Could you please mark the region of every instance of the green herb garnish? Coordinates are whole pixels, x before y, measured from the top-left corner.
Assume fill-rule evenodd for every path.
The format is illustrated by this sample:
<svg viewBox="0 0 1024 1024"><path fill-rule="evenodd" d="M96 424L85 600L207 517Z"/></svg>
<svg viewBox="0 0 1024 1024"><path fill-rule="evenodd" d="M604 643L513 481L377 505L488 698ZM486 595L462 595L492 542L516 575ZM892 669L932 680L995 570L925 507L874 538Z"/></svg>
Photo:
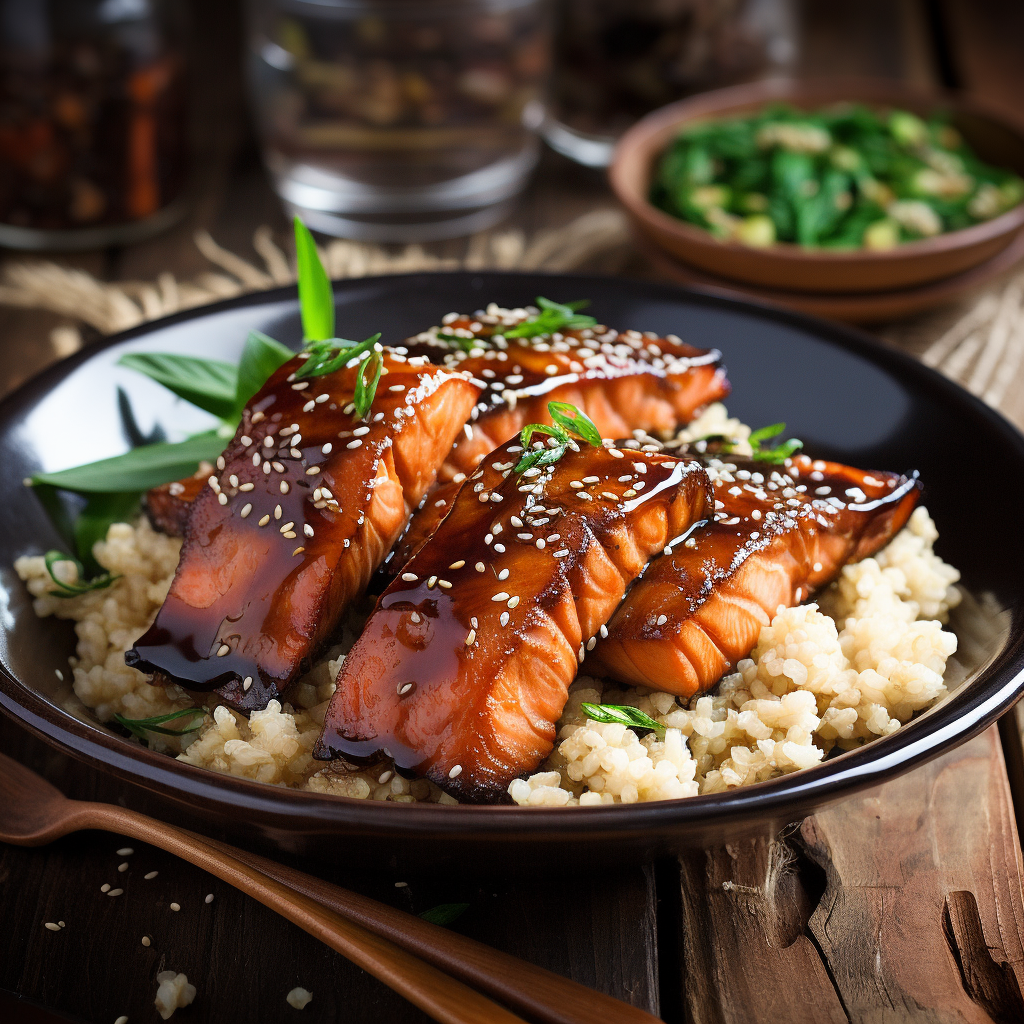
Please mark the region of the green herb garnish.
<svg viewBox="0 0 1024 1024"><path fill-rule="evenodd" d="M758 429L752 432L748 439L750 445L752 449L752 459L772 464L781 465L799 449L803 447L803 442L794 438L789 439L774 447L770 448L764 447L764 442L777 437L784 431L786 426L785 422L781 422Z"/></svg>
<svg viewBox="0 0 1024 1024"><path fill-rule="evenodd" d="M483 345L485 339L478 337L468 338L452 334L439 332L436 336L438 339L457 344L462 350L468 353L475 347Z"/></svg>
<svg viewBox="0 0 1024 1024"><path fill-rule="evenodd" d="M64 598L76 597L89 592L109 587L119 577L108 573L90 580L85 579L85 570L81 563L76 559L58 550L52 550L45 553L44 560L47 571L51 579L59 589L50 593L54 596ZM56 575L53 568L56 563L65 561L70 562L76 566L79 581L73 582L68 582L61 579Z"/></svg>
<svg viewBox="0 0 1024 1024"><path fill-rule="evenodd" d="M533 467L551 464L559 460L569 448L579 450L572 434L594 447L600 447L602 442L601 436L592 420L576 407L567 402L548 402L548 411L555 423L551 425L534 423L524 427L520 435L524 452L514 470L517 475ZM538 449L530 449L533 434L543 434L554 438L558 444Z"/></svg>
<svg viewBox="0 0 1024 1024"><path fill-rule="evenodd" d="M362 419L370 410L383 369L383 358L380 351L374 350L367 355L359 365L353 401L357 417ZM370 377L368 382L365 375L369 367Z"/></svg>
<svg viewBox="0 0 1024 1024"><path fill-rule="evenodd" d="M435 925L445 926L453 922L469 908L470 903L451 903L438 905L423 912L417 916Z"/></svg>
<svg viewBox="0 0 1024 1024"><path fill-rule="evenodd" d="M638 709L630 706L610 705L598 705L591 703L581 703L581 710L592 720L600 723L611 724L622 724L629 727L654 731L658 733L664 733L666 729L665 725L660 724Z"/></svg>
<svg viewBox="0 0 1024 1024"><path fill-rule="evenodd" d="M576 311L589 305L589 300L580 300L563 304L557 303L543 297L537 297L537 302L540 312L517 325L501 332L505 338L526 338L551 334L562 329L579 329L595 327L597 320L591 316L578 314Z"/></svg>
<svg viewBox="0 0 1024 1024"><path fill-rule="evenodd" d="M356 359L373 350L381 336L379 332L361 342L357 342L339 338L332 338L310 343L305 346L304 353L309 353L309 357L296 373L296 379L302 379L318 377L337 371Z"/></svg>
<svg viewBox="0 0 1024 1024"><path fill-rule="evenodd" d="M321 261L313 237L298 215L294 219L299 299L304 336L307 343L331 339L335 334L335 310L331 285Z"/></svg>
<svg viewBox="0 0 1024 1024"><path fill-rule="evenodd" d="M195 707L176 711L165 715L141 719L129 719L119 714L114 715L117 722L139 738L145 738L145 734L149 732L172 736L182 736L201 728L202 721L181 730L162 728L163 723L186 717L205 716L207 712L204 708Z"/></svg>

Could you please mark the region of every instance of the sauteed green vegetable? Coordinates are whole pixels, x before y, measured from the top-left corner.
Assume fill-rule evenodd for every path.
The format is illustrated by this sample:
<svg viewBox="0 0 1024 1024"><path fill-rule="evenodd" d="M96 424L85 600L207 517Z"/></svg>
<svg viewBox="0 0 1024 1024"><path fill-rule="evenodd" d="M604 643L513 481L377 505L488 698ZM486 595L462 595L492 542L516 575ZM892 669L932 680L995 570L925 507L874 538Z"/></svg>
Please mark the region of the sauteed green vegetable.
<svg viewBox="0 0 1024 1024"><path fill-rule="evenodd" d="M1012 172L987 165L975 155L958 131L938 115L926 121L904 110L877 111L851 104L810 113L773 105L754 116L706 122L685 129L660 158L651 190L651 202L673 216L704 228L717 237L759 247L781 242L833 249L888 249L904 242L954 231L997 216L1024 200L1024 180Z"/></svg>

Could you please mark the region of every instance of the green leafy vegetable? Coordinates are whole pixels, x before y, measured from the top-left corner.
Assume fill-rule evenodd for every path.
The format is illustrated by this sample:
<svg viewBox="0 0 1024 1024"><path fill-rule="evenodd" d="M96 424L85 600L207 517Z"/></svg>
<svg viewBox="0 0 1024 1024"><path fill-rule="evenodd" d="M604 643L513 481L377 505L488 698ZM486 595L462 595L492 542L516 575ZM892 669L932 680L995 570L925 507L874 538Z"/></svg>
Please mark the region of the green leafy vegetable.
<svg viewBox="0 0 1024 1024"><path fill-rule="evenodd" d="M149 732L172 736L181 736L199 729L202 725L202 721L182 729L169 729L163 727L163 723L180 719L186 717L205 716L207 712L204 708L195 707L176 711L168 714L141 719L128 719L118 713L114 716L118 723L135 735L141 738L145 738L145 734Z"/></svg>
<svg viewBox="0 0 1024 1024"><path fill-rule="evenodd" d="M55 597L64 598L75 597L88 592L109 587L118 577L108 573L90 580L86 580L84 567L78 560L60 551L50 550L44 556L45 566L51 579L59 589L51 592ZM70 562L76 566L78 578L77 582L68 582L63 580L54 573L54 565L59 562Z"/></svg>
<svg viewBox="0 0 1024 1024"><path fill-rule="evenodd" d="M568 402L548 402L548 411L555 423L551 425L534 423L523 427L520 437L524 452L514 470L518 475L533 467L551 464L559 460L568 448L578 449L573 434L594 447L600 447L602 439L594 423L580 410ZM540 433L556 439L557 445L531 450L532 435Z"/></svg>
<svg viewBox="0 0 1024 1024"><path fill-rule="evenodd" d="M251 398L260 390L272 374L295 354L288 348L274 339L258 331L254 330L249 333L237 371L237 383L234 405L236 413L240 416L242 411Z"/></svg>
<svg viewBox="0 0 1024 1024"><path fill-rule="evenodd" d="M752 449L752 456L755 460L778 465L782 464L798 450L803 447L803 442L793 437L772 448L765 447L764 442L777 437L784 431L786 426L785 422L781 422L753 431L748 439Z"/></svg>
<svg viewBox="0 0 1024 1024"><path fill-rule="evenodd" d="M116 522L129 522L139 505L140 493L135 491L125 492L99 493L91 495L74 523L74 533L75 549L80 560L85 564L87 573L91 575L100 571L100 567L93 557L92 551L95 543L106 538L110 525Z"/></svg>
<svg viewBox="0 0 1024 1024"><path fill-rule="evenodd" d="M666 728L638 709L630 706L610 705L598 705L591 703L581 703L581 709L592 721L609 724L622 724L629 727L655 731L659 733L664 733Z"/></svg>
<svg viewBox="0 0 1024 1024"><path fill-rule="evenodd" d="M589 300L580 300L563 304L557 303L543 297L537 297L537 304L541 312L517 325L502 332L505 338L525 338L546 335L565 329L580 329L594 327L597 322L592 316L578 314L576 311L589 305Z"/></svg>
<svg viewBox="0 0 1024 1024"><path fill-rule="evenodd" d="M318 377L334 372L349 364L353 360L373 350L381 336L379 332L359 343L347 339L331 338L307 344L303 351L310 356L296 373L296 380Z"/></svg>
<svg viewBox="0 0 1024 1024"><path fill-rule="evenodd" d="M232 417L235 413L238 384L238 369L229 363L197 357L159 353L127 353L118 360L118 364L140 372L166 387L175 394L201 409L225 419Z"/></svg>
<svg viewBox="0 0 1024 1024"><path fill-rule="evenodd" d="M469 908L470 903L452 903L438 905L419 914L421 918L435 925L445 926L453 922Z"/></svg>
<svg viewBox="0 0 1024 1024"><path fill-rule="evenodd" d="M305 341L317 342L332 338L335 333L335 310L331 285L319 257L313 237L297 215L294 219L294 226L297 260L299 301Z"/></svg>
<svg viewBox="0 0 1024 1024"><path fill-rule="evenodd" d="M36 474L30 479L33 485L46 484L63 489L84 493L139 492L194 473L202 460L212 461L223 451L227 439L220 431L208 431L177 443L159 443L133 449L121 455L57 472Z"/></svg>
<svg viewBox="0 0 1024 1024"><path fill-rule="evenodd" d="M359 365L358 370L353 402L356 416L361 419L366 416L372 405L383 368L383 357L379 351L374 350L367 355ZM368 367L370 376L367 382L366 374Z"/></svg>

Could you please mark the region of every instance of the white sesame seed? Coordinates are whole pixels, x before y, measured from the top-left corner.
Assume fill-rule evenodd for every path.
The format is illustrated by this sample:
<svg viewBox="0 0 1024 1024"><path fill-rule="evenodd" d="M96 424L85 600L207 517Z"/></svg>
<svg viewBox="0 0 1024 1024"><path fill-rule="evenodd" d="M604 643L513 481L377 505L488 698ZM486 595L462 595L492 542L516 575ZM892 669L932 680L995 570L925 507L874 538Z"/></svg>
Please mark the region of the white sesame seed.
<svg viewBox="0 0 1024 1024"><path fill-rule="evenodd" d="M117 869L119 873L123 873L128 870L129 864L126 860L119 865Z"/></svg>
<svg viewBox="0 0 1024 1024"><path fill-rule="evenodd" d="M432 588L436 585L438 578L436 575L432 575L427 579L427 585L428 589Z"/></svg>
<svg viewBox="0 0 1024 1024"><path fill-rule="evenodd" d="M309 385L309 381L302 381L302 382L291 385L293 390L300 391L306 389Z"/></svg>
<svg viewBox="0 0 1024 1024"><path fill-rule="evenodd" d="M115 889L110 889L106 894L111 897L116 897L122 894L124 890L121 888L113 888Z"/></svg>
<svg viewBox="0 0 1024 1024"><path fill-rule="evenodd" d="M239 491L246 492L253 490L255 486L252 482L239 485Z"/></svg>
<svg viewBox="0 0 1024 1024"><path fill-rule="evenodd" d="M214 895L210 892L205 898L204 902L207 904L211 904L214 899Z"/></svg>
<svg viewBox="0 0 1024 1024"><path fill-rule="evenodd" d="M815 562L813 565L813 571L818 572L822 570L822 562Z"/></svg>
<svg viewBox="0 0 1024 1024"><path fill-rule="evenodd" d="M289 485L287 481L281 480L279 488L281 494L288 494L290 489Z"/></svg>
<svg viewBox="0 0 1024 1024"><path fill-rule="evenodd" d="M273 515L276 520L280 520L282 516L283 512L282 506L279 504L275 506Z"/></svg>
<svg viewBox="0 0 1024 1024"><path fill-rule="evenodd" d="M606 625L602 624L599 631L602 638L606 638L608 635L608 630Z"/></svg>
<svg viewBox="0 0 1024 1024"><path fill-rule="evenodd" d="M503 627L507 626L510 618L508 611L503 611L499 617L500 625Z"/></svg>
<svg viewBox="0 0 1024 1024"><path fill-rule="evenodd" d="M270 515L266 513L259 521L259 526L264 526L268 524L270 520Z"/></svg>
<svg viewBox="0 0 1024 1024"><path fill-rule="evenodd" d="M246 435L242 435L240 438L240 443L245 447L249 447L252 443L252 439Z"/></svg>
<svg viewBox="0 0 1024 1024"><path fill-rule="evenodd" d="M569 553L568 549L563 548L553 553L553 557L557 558L561 558L566 557Z"/></svg>
<svg viewBox="0 0 1024 1024"><path fill-rule="evenodd" d="M499 581L503 581L508 578L510 571L508 568L504 568L498 573L498 577Z"/></svg>
<svg viewBox="0 0 1024 1024"><path fill-rule="evenodd" d="M454 779L458 777L461 773L463 769L461 765L457 764L449 771L448 775L450 779Z"/></svg>
<svg viewBox="0 0 1024 1024"><path fill-rule="evenodd" d="M220 493L218 496L218 502L221 506L228 504L228 498L226 494Z"/></svg>
<svg viewBox="0 0 1024 1024"><path fill-rule="evenodd" d="M45 928L51 931L58 932L61 930L59 925L53 922L46 922L44 925Z"/></svg>
<svg viewBox="0 0 1024 1024"><path fill-rule="evenodd" d="M492 596L491 600L494 602L503 602L508 600L510 596L508 593L502 591Z"/></svg>
<svg viewBox="0 0 1024 1024"><path fill-rule="evenodd" d="M149 947L151 944L151 939L147 936L143 936L141 939L141 944L146 947ZM118 1018L121 1020L127 1021L127 1018ZM117 1022L114 1023L117 1024Z"/></svg>
<svg viewBox="0 0 1024 1024"><path fill-rule="evenodd" d="M399 685L397 692L400 695L404 695L412 690L414 684L411 682L407 682Z"/></svg>
<svg viewBox="0 0 1024 1024"><path fill-rule="evenodd" d="M158 871L154 870L144 875L144 880L151 880L157 877Z"/></svg>
<svg viewBox="0 0 1024 1024"><path fill-rule="evenodd" d="M669 618L663 614L658 616L656 621L656 625L660 626L666 624Z"/></svg>
<svg viewBox="0 0 1024 1024"><path fill-rule="evenodd" d="M307 413L311 411L315 408L315 401L310 399L303 407L302 411Z"/></svg>
<svg viewBox="0 0 1024 1024"><path fill-rule="evenodd" d="M519 596L514 596L508 600L507 604L508 608L513 609L518 605L520 600Z"/></svg>
<svg viewBox="0 0 1024 1024"><path fill-rule="evenodd" d="M274 441L273 435L267 435L263 441L263 446L268 448L273 447Z"/></svg>
<svg viewBox="0 0 1024 1024"><path fill-rule="evenodd" d="M465 646L470 646L475 642L476 638L476 629L471 629L467 635L465 642Z"/></svg>
<svg viewBox="0 0 1024 1024"><path fill-rule="evenodd" d="M170 909L175 912L181 911L180 905L176 902L172 902L170 905Z"/></svg>
<svg viewBox="0 0 1024 1024"><path fill-rule="evenodd" d="M226 644L222 644L218 650L217 655L219 657L225 656L230 653L230 647Z"/></svg>
<svg viewBox="0 0 1024 1024"><path fill-rule="evenodd" d="M591 637L588 641L586 646L588 651L592 651L596 645L597 639L596 637Z"/></svg>
<svg viewBox="0 0 1024 1024"><path fill-rule="evenodd" d="M452 570L462 568L465 564L465 560L460 559L453 563L448 567Z"/></svg>
<svg viewBox="0 0 1024 1024"><path fill-rule="evenodd" d="M303 525L303 530L304 534L309 537L314 537L314 530L312 526L308 523Z"/></svg>
<svg viewBox="0 0 1024 1024"><path fill-rule="evenodd" d="M346 445L346 448L352 450L358 448L363 444L362 440L357 438Z"/></svg>
<svg viewBox="0 0 1024 1024"><path fill-rule="evenodd" d="M252 507L252 503L248 503L244 505L240 512L240 516L243 518L247 517L251 513Z"/></svg>
<svg viewBox="0 0 1024 1024"><path fill-rule="evenodd" d="M496 553L504 553L506 549L504 545L499 543L495 543L493 546Z"/></svg>
<svg viewBox="0 0 1024 1024"><path fill-rule="evenodd" d="M104 893L108 893L112 887L108 883L104 883L99 890Z"/></svg>

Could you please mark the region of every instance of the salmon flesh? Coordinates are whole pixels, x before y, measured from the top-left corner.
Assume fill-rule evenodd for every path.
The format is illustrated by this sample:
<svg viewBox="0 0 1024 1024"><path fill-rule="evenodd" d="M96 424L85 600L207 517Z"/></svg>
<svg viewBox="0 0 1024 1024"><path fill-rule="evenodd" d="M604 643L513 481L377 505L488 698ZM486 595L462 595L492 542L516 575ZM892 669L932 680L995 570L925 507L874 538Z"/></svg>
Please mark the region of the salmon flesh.
<svg viewBox="0 0 1024 1024"><path fill-rule="evenodd" d="M798 455L779 466L731 455L703 458L714 486L714 519L696 530L670 553L652 562L608 624L608 637L599 641L587 670L631 684L645 686L687 698L708 690L754 648L762 627L768 625L780 606L796 606L837 576L843 565L871 555L885 545L906 523L921 492L917 477L863 470Z"/></svg>
<svg viewBox="0 0 1024 1024"><path fill-rule="evenodd" d="M125 656L126 664L195 690L214 690L237 709L261 710L308 667L350 602L360 595L431 483L480 393L465 374L385 349L382 373L370 411L358 420L352 402L359 368L352 366L301 382L293 376L307 358L302 354L284 364L248 404L236 435L217 462L217 470L189 509L179 564L168 594L151 628Z"/></svg>
<svg viewBox="0 0 1024 1024"><path fill-rule="evenodd" d="M478 802L503 802L510 780L537 767L553 747L568 688L585 653L649 558L711 513L709 478L697 459L605 447L568 451L554 464L513 472L523 452L517 436L488 456L463 485L448 515L382 595L364 630L344 662L314 755L322 760L338 756L357 762L388 754L400 770L427 777L456 798Z"/></svg>

